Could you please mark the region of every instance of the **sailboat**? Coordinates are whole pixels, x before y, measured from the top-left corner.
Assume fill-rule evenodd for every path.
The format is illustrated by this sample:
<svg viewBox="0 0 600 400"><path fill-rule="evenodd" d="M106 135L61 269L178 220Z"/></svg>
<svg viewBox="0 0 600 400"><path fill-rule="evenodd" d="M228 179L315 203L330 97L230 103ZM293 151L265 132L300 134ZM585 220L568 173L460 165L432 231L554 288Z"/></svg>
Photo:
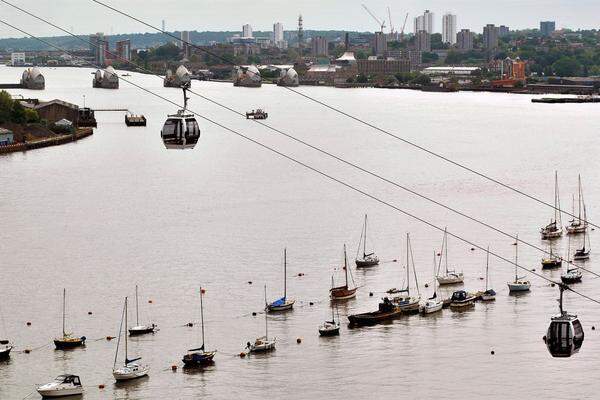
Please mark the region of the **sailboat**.
<svg viewBox="0 0 600 400"><path fill-rule="evenodd" d="M216 350L208 351L205 350L205 336L204 329L203 306L203 298L204 290L201 286L200 291L201 319L202 344L200 347L188 350L188 353L184 355L182 361L186 367L198 367L213 364L213 359L216 353Z"/></svg>
<svg viewBox="0 0 600 400"><path fill-rule="evenodd" d="M578 214L577 218L574 218L569 221L570 223L566 228L568 234L586 233L588 225L585 204L583 197L581 178L578 174ZM573 215L575 214L574 205L574 198L573 201Z"/></svg>
<svg viewBox="0 0 600 400"><path fill-rule="evenodd" d="M510 292L521 292L530 290L531 283L523 277L519 277L518 274L518 235L517 233L515 244L515 281L507 283Z"/></svg>
<svg viewBox="0 0 600 400"><path fill-rule="evenodd" d="M436 289L436 272L437 268L436 261L436 254L434 250L433 259L433 294L424 304L421 311L425 314L430 314L442 310L443 306L443 300L438 299Z"/></svg>
<svg viewBox="0 0 600 400"><path fill-rule="evenodd" d="M439 285L447 285L463 283L464 277L462 272L458 273L454 270L449 270L448 265L448 252L447 233L447 229L444 229L444 234L442 246L443 256L445 259L445 274L440 276L439 271L441 265L442 259L441 256L438 267L438 274L437 278Z"/></svg>
<svg viewBox="0 0 600 400"><path fill-rule="evenodd" d="M247 348L250 353L269 352L267 351L275 350L276 339L269 340L268 333L268 319L266 311L265 314L265 335L256 339L254 343L247 342ZM266 284L265 286L265 304L266 302Z"/></svg>
<svg viewBox="0 0 600 400"><path fill-rule="evenodd" d="M153 333L159 330L156 324L152 323L149 325L140 325L139 320L139 312L138 289L137 284L135 288L136 300L136 325L128 329L130 335L132 336L145 334L149 333Z"/></svg>
<svg viewBox="0 0 600 400"><path fill-rule="evenodd" d="M577 261L585 260L589 259L591 243L589 241L589 237L586 230L584 230L583 233L584 234L583 241L583 246L581 249L577 249L573 257L573 260L579 260Z"/></svg>
<svg viewBox="0 0 600 400"><path fill-rule="evenodd" d="M567 270L561 276L561 281L566 284L581 282L582 277L582 273L579 268L576 267L572 268L568 267L571 265L570 254L570 236L569 238L567 252Z"/></svg>
<svg viewBox="0 0 600 400"><path fill-rule="evenodd" d="M331 300L343 300L353 298L356 296L357 287L350 288L348 280L349 269L347 261L346 245L344 243L344 263L345 281L345 285L334 287L334 279L332 275L332 286L330 290L330 296Z"/></svg>
<svg viewBox="0 0 600 400"><path fill-rule="evenodd" d="M487 249L486 264L486 277L485 279L486 283L485 290L481 296L481 300L484 301L491 301L495 300L496 293L493 289L489 288L489 245Z"/></svg>
<svg viewBox="0 0 600 400"><path fill-rule="evenodd" d="M406 286L403 290L391 289L386 293L394 295L399 294L392 298L392 302L398 306L405 313L418 313L420 305L420 295L412 251L409 234L407 232L406 239L407 246L406 263ZM411 263L415 279L415 285L419 296L411 296L410 291L410 275Z"/></svg>
<svg viewBox="0 0 600 400"><path fill-rule="evenodd" d="M357 255L355 261L357 268L365 268L379 265L379 258L375 255L374 250L367 254L367 215L365 214L364 224L363 227L363 231L361 234L361 239L359 242L359 246L357 251ZM362 243L362 257L359 257L359 255L361 248Z"/></svg>
<svg viewBox="0 0 600 400"><path fill-rule="evenodd" d="M0 339L0 360L4 360L9 358L10 357L10 353L13 347L8 339ZM0 318L2 322L3 333L5 337L9 337L7 335L5 322L1 307L0 308Z"/></svg>
<svg viewBox="0 0 600 400"><path fill-rule="evenodd" d="M266 304L266 310L269 312L277 312L291 310L296 300L287 298L287 252L284 247L284 293L283 297L269 304Z"/></svg>
<svg viewBox="0 0 600 400"><path fill-rule="evenodd" d="M562 265L562 258L559 256L554 254L553 252L553 248L551 245L549 251L549 256L545 257L543 257L541 261L542 267L544 269L549 269L560 268Z"/></svg>
<svg viewBox="0 0 600 400"><path fill-rule="evenodd" d="M550 223L541 229L541 233L542 239L548 240L549 239L553 239L561 237L563 233L562 226L560 208L560 202L557 176L557 172L555 170L555 185L554 208L554 219L550 221Z"/></svg>
<svg viewBox="0 0 600 400"><path fill-rule="evenodd" d="M113 377L118 381L124 381L139 378L147 375L149 371L149 365L141 365L134 362L141 359L141 357L130 359L128 357L128 338L125 332L124 337L125 342L124 349L125 358L123 367L118 368L116 367L121 336L123 325L123 319L124 317L125 327L127 327L128 317L128 300L125 296L124 306L115 355L113 367Z"/></svg>
<svg viewBox="0 0 600 400"><path fill-rule="evenodd" d="M86 345L85 344L86 338L85 336L79 337L73 337L72 333L68 333L66 330L66 289L63 289L63 299L62 322L62 337L56 338L54 340L54 344L57 349L68 349Z"/></svg>
<svg viewBox="0 0 600 400"><path fill-rule="evenodd" d="M335 336L339 335L340 328L339 317L338 313L338 320L336 321L333 307L331 307L332 315L332 319L329 321L325 321L323 324L319 326L319 332L320 336ZM337 312L337 305L336 310Z"/></svg>

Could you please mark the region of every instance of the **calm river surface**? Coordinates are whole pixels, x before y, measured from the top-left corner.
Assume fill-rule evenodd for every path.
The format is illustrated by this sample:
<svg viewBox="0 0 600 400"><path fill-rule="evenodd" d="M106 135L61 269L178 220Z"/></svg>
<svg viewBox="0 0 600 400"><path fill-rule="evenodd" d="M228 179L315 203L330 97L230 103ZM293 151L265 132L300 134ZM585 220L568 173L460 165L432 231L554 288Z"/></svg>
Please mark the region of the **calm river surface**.
<svg viewBox="0 0 600 400"><path fill-rule="evenodd" d="M346 315L375 309L384 290L403 286L404 266L405 252L405 233L410 232L422 296L431 295L432 252L440 247L442 233L254 145L200 119L202 136L194 151L166 151L158 134L166 116L177 108L122 81L120 90L92 89L92 69L44 69L46 91L12 90L13 94L83 103L95 108L128 108L149 118L146 128L126 128L122 113L97 112L98 127L92 137L68 145L0 156L0 304L5 326L0 331L16 344L11 360L0 364L0 399L38 398L34 387L64 373L79 374L86 389L85 399L323 398L356 399L389 397L456 399L502 398L531 399L597 398L600 333L600 306L569 293L565 308L579 315L587 335L581 352L570 359L552 359L542 340L551 315L557 313L558 289L531 275L531 293L509 297L506 282L514 278L514 268L492 257L490 272L498 300L459 314L448 310L431 317L408 316L389 324L348 330ZM600 220L599 106L531 104L531 96L483 93L423 93L418 91L301 87L302 91L551 202L554 170L558 170L562 204L568 210L581 172L589 219ZM193 89L241 112L262 107L270 113L267 123L510 232L543 247L538 231L553 215L551 210L358 124L282 88L266 85L259 89L235 88L230 84L193 81ZM300 146L192 94L189 108L350 182L391 203L510 258L514 257L513 241ZM360 292L338 310L343 323L340 337L320 339L316 327L331 314L328 292L334 267L341 265L344 243L353 262L365 213L369 213L370 238L384 264L366 271L351 270ZM159 333L130 339L130 351L151 365L150 378L115 386L111 373L116 343L103 338L117 335L124 295L133 297L136 283L140 286L141 320L159 324ZM288 249L288 295L298 300L293 312L269 317L269 333L279 338L276 351L268 356L236 357L247 342L265 333L262 313L264 283L272 300L282 292L282 248ZM207 349L218 349L215 365L201 372L170 371L188 349L199 345L199 329L183 326L200 318L198 288L204 286ZM453 238L449 240L449 261L465 274L464 288L474 291L484 288L485 253ZM89 338L85 350L55 351L50 341L61 332L61 289L67 288L67 329ZM180 103L181 91L162 87L160 78L132 73L130 80ZM540 253L522 244L518 261L540 272ZM600 281L585 273L579 291L600 299ZM600 273L598 232L591 232L592 257L585 266ZM17 82L23 69L0 67L0 82ZM557 252L566 253L567 237L556 242ZM560 271L543 272L548 277L560 280Z"/></svg>

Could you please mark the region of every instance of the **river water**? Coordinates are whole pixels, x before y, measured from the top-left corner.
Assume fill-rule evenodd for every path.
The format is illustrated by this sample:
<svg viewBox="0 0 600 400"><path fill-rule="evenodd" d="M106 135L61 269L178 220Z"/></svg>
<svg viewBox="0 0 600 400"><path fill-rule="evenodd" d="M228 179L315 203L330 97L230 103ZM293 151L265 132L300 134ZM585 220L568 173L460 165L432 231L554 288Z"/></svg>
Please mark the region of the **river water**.
<svg viewBox="0 0 600 400"><path fill-rule="evenodd" d="M346 327L347 314L374 310L384 290L404 285L405 235L410 231L421 295L431 295L433 251L441 245L442 233L200 119L202 136L194 151L166 151L158 134L166 115L177 108L122 81L120 90L92 89L92 69L44 69L46 91L11 90L13 94L83 103L95 108L127 108L148 118L146 128L127 128L119 112L97 112L98 127L92 137L68 145L0 156L0 243L2 332L17 345L9 362L0 363L0 399L36 398L35 387L62 373L79 374L86 389L85 399L308 398L363 399L395 396L420 398L475 399L483 397L525 399L596 398L598 340L599 305L568 293L565 308L579 315L587 335L581 352L570 359L552 359L542 340L551 315L557 313L558 289L531 275L531 293L510 297L506 282L514 278L513 266L491 257L490 279L498 294L496 302L461 313L446 310L432 317L407 316L385 325L356 329ZM558 169L562 206L568 210L581 173L589 219L598 217L600 120L594 104L555 105L531 104L531 96L487 93L423 93L419 91L301 87L301 91L551 202L554 170ZM235 88L228 84L193 81L193 90L242 112L259 107L269 111L267 123L496 226L542 247L538 229L550 220L552 210L430 156L290 92L268 84L259 89ZM392 204L512 259L514 241L292 142L252 122L192 95L189 108L352 184ZM355 257L364 213L369 215L369 240L384 263L367 271L350 270L359 289L357 298L339 306L342 328L340 337L319 338L316 327L332 313L327 298L333 272L339 281L343 245L347 244L350 261ZM115 386L111 373L117 342L103 339L118 332L124 296L133 299L136 283L140 288L140 319L160 325L159 333L130 339L128 348L151 366L150 378ZM292 313L269 316L269 334L278 337L277 350L268 356L237 357L246 342L264 334L263 284L272 300L283 292L282 248L288 252L288 295L297 301ZM198 286L205 287L206 349L218 349L214 366L198 372L172 371L188 348L199 346L199 329L183 326L200 320ZM449 262L465 274L464 288L474 291L484 288L485 253L451 237L449 241ZM89 339L85 350L55 351L50 341L61 332L61 289L67 289L67 328ZM181 91L164 87L158 77L132 74L129 80L180 103ZM521 244L518 262L540 271L540 252ZM600 299L599 282L587 273L577 290ZM17 82L23 69L1 67L0 82ZM568 244L566 237L556 242L556 251L565 254ZM586 267L599 272L593 251ZM592 249L600 248L595 231L590 233ZM560 271L542 272L547 277L560 280ZM581 243L580 237L571 243L573 249Z"/></svg>

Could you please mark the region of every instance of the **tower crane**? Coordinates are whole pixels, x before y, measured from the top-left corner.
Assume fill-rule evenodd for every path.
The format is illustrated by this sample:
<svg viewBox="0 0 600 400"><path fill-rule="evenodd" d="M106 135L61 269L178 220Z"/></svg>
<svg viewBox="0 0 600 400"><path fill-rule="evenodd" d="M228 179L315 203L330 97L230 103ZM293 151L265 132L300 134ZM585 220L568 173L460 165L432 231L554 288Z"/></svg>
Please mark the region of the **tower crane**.
<svg viewBox="0 0 600 400"><path fill-rule="evenodd" d="M395 33L394 27L392 22L391 11L389 5L387 8L388 14L388 18L390 31L390 35L393 37Z"/></svg>
<svg viewBox="0 0 600 400"><path fill-rule="evenodd" d="M383 29L385 28L385 20L381 21L367 8L365 4L362 4L362 6L373 19L379 24L380 28L380 32L383 33Z"/></svg>
<svg viewBox="0 0 600 400"><path fill-rule="evenodd" d="M404 37L404 32L406 25L409 14L407 11L405 18L402 28L401 32L400 33L400 41L403 41Z"/></svg>

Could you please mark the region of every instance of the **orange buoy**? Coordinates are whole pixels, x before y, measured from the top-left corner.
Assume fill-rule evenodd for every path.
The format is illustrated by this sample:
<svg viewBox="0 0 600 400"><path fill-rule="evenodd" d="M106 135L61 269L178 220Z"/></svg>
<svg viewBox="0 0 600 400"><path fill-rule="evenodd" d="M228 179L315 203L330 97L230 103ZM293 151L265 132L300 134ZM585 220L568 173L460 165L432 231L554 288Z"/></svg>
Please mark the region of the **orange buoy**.
<svg viewBox="0 0 600 400"><path fill-rule="evenodd" d="M153 300L148 300L148 303L151 304L153 303Z"/></svg>
<svg viewBox="0 0 600 400"><path fill-rule="evenodd" d="M247 353L241 352L240 351L239 357L241 358L245 358L246 354Z"/></svg>
<svg viewBox="0 0 600 400"><path fill-rule="evenodd" d="M108 341L110 341L115 338L112 336L107 336L106 339Z"/></svg>
<svg viewBox="0 0 600 400"><path fill-rule="evenodd" d="M201 288L201 293L204 294L206 293L206 290L203 288Z"/></svg>
<svg viewBox="0 0 600 400"><path fill-rule="evenodd" d="M299 336L296 340L296 341L299 345L302 341L302 340Z"/></svg>
<svg viewBox="0 0 600 400"><path fill-rule="evenodd" d="M173 365L172 364L171 369L173 372L177 371L177 367L178 369L177 365Z"/></svg>
<svg viewBox="0 0 600 400"><path fill-rule="evenodd" d="M97 387L100 389L104 389L105 387L105 385L103 384L101 384Z"/></svg>

